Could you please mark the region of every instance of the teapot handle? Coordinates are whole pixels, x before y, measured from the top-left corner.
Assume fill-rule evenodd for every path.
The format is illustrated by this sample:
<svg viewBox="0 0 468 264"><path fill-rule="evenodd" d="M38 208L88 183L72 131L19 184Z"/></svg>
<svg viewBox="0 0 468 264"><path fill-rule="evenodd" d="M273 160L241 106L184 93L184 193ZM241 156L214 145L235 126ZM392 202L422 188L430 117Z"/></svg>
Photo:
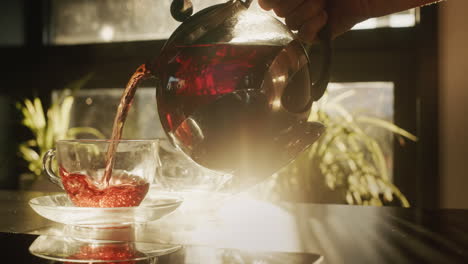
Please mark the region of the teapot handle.
<svg viewBox="0 0 468 264"><path fill-rule="evenodd" d="M332 41L331 28L329 24L326 24L323 29L319 33L319 37L323 51L322 62L322 66L321 71L319 77L316 82L311 84L311 100L307 105L306 109L310 109L312 105L313 101L318 101L323 95L327 87L330 80L331 74L332 47ZM253 0L241 0L245 7L248 8ZM311 76L312 70L314 70L309 62L309 73ZM312 48L308 47L308 55L310 58Z"/></svg>
<svg viewBox="0 0 468 264"><path fill-rule="evenodd" d="M332 41L330 25L328 23L319 33L319 37L321 45L323 50L322 55L322 62L321 60L322 67L318 78L315 82L311 84L311 101L308 106L309 109L312 105L313 101L318 101L323 95L330 81L331 75L331 63L333 51L332 48ZM309 62L309 74L311 75L312 71L314 70L311 64ZM309 58L311 55L311 50L310 45L307 49Z"/></svg>

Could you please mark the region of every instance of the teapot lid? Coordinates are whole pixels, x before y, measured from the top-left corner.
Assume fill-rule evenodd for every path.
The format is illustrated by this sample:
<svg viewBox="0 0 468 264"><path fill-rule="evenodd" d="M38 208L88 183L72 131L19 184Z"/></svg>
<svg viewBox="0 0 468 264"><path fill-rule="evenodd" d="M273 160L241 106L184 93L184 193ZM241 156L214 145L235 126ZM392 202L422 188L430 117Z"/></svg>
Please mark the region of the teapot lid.
<svg viewBox="0 0 468 264"><path fill-rule="evenodd" d="M195 45L203 45L219 43L223 43L259 45L286 45L294 39L294 34L280 21L264 12L249 9L250 1L244 2L240 0L232 0L225 3L212 6L202 10L190 17L179 26L170 37L164 47L176 46Z"/></svg>

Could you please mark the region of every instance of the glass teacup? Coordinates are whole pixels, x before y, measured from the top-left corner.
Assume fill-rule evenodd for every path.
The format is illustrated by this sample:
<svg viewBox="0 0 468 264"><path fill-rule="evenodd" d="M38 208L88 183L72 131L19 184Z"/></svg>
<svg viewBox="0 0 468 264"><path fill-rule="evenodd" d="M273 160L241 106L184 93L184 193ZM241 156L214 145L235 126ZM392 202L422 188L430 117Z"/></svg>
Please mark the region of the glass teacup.
<svg viewBox="0 0 468 264"><path fill-rule="evenodd" d="M49 150L45 155L43 161L44 169L50 180L64 189L70 199L76 206L85 207L131 207L138 206L145 197L156 174L158 149L158 140L119 140L115 154L111 177L109 181L104 180L104 174L107 162L106 158L108 146L116 141L106 140L59 140L56 145L56 149ZM52 161L56 156L57 160L59 175L54 172Z"/></svg>

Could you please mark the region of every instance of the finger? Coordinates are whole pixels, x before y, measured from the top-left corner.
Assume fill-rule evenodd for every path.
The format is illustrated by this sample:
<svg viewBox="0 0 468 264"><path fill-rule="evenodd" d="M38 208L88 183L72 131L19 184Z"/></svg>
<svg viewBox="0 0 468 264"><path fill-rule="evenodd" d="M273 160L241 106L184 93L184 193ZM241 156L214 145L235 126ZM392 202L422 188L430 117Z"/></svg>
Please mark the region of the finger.
<svg viewBox="0 0 468 264"><path fill-rule="evenodd" d="M304 23L300 28L298 32L298 37L303 41L307 43L312 43L316 40L318 32L320 31L320 29L324 27L327 22L328 17L326 12L322 11L319 15L312 18Z"/></svg>
<svg viewBox="0 0 468 264"><path fill-rule="evenodd" d="M309 1L307 0L287 0L289 1L283 0L278 3L276 7L273 8L273 9L275 13L278 17L286 17L294 10L299 6L305 2L303 1ZM311 1L314 2L315 0Z"/></svg>
<svg viewBox="0 0 468 264"><path fill-rule="evenodd" d="M296 8L287 16L285 21L288 26L291 30L297 30L307 21L316 16L319 16L324 9L325 5L324 0L320 0L316 1L307 1L303 3L303 4Z"/></svg>
<svg viewBox="0 0 468 264"><path fill-rule="evenodd" d="M276 7L282 1L280 0L258 0L258 3L260 7L267 11L268 11Z"/></svg>

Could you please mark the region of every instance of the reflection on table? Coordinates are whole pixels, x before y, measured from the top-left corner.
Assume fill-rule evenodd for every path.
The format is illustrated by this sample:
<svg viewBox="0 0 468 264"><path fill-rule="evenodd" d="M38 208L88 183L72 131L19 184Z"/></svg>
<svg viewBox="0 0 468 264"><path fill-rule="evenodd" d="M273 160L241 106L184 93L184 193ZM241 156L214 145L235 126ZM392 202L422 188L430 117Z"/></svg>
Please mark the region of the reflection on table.
<svg viewBox="0 0 468 264"><path fill-rule="evenodd" d="M196 203L195 199L182 205L174 213L157 221L141 225L135 225L128 242L134 242L146 245L160 245L162 248L181 245L181 248L169 254L158 256L158 263L314 263L323 256L323 263L466 263L468 259L468 211L460 210L446 210L432 211L412 209L367 207L353 206L280 203L274 204L243 196L231 197L212 207L205 201L220 200L213 196L199 202L206 203ZM71 230L63 225L51 222L35 214L27 204L30 199L45 194L39 193L0 192L0 213L4 216L0 224L0 240L14 243L10 251L6 247L6 253L20 259L39 235L46 235L60 240L70 236L79 241L94 239L79 230ZM125 242L124 235L118 239L114 237L108 240ZM29 263L34 256L29 255L29 260L15 263ZM135 248L140 252L144 252L140 246ZM146 252L151 252L150 247L145 247ZM115 237L119 232L111 232Z"/></svg>

